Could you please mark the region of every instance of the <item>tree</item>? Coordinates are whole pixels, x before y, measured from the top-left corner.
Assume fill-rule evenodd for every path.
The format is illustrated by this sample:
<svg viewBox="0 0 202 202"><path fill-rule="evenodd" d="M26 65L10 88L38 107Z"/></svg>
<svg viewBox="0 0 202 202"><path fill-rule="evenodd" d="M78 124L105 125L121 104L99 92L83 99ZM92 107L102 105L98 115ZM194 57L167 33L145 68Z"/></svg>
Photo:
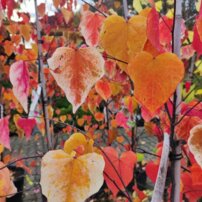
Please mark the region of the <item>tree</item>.
<svg viewBox="0 0 202 202"><path fill-rule="evenodd" d="M36 127L47 137L48 147L46 153L35 156L20 157L13 162L7 162L0 170L4 171L7 166L27 158L42 158L41 169L41 179L42 193L51 201L80 201L98 199L104 194L105 200L113 199L118 202L118 195L125 201L161 200L177 202L183 199L189 201L198 201L202 195L201 172L201 98L201 45L202 41L201 22L202 7L190 10L191 16L186 15L189 7L194 7L193 1L150 1L140 0L131 2L123 1L98 1L93 5L83 0L83 5L79 12L74 12L77 1L54 0L51 6L53 13L49 14L45 3L38 4L35 0L36 13L34 22L29 13L24 12L22 8L23 1L1 0L1 28L0 36L1 48L0 66L1 76L1 99L0 140L2 152L11 149L9 132L17 132L21 139L24 135L28 141ZM148 151L138 146L141 133L139 129L140 124L144 129L145 133L156 137L158 141L155 152ZM155 184L154 189L147 192L147 188L142 183L146 176ZM10 180L1 185L1 198L11 194L10 190L4 188L10 184ZM144 163L140 153L156 156L157 159ZM66 142L58 142L58 131L65 132ZM103 192L106 186L111 191L111 195ZM145 174L144 169L146 174L143 178L139 177L140 173ZM123 16L115 15L114 11Z"/></svg>

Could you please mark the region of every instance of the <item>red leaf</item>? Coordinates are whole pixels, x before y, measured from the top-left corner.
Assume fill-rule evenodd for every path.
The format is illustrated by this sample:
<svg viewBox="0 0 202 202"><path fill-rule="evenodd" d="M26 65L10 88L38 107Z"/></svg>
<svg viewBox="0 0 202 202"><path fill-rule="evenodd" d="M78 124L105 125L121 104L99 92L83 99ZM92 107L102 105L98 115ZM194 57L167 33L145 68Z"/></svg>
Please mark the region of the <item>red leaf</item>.
<svg viewBox="0 0 202 202"><path fill-rule="evenodd" d="M19 118L17 121L18 126L22 129L23 129L24 132L27 140L29 140L31 136L32 131L36 124L36 120L34 119Z"/></svg>
<svg viewBox="0 0 202 202"><path fill-rule="evenodd" d="M95 88L96 90L99 95L106 101L110 98L112 94L110 86L108 82L106 81L100 80L96 83Z"/></svg>
<svg viewBox="0 0 202 202"><path fill-rule="evenodd" d="M160 37L160 43L169 50L171 49L172 34L171 32L173 24L173 20L168 18L169 17L163 16L161 20L160 21L159 25Z"/></svg>
<svg viewBox="0 0 202 202"><path fill-rule="evenodd" d="M149 162L148 162L145 168L146 173L150 180L155 184L158 172L159 167L160 166L152 161L151 161Z"/></svg>
<svg viewBox="0 0 202 202"><path fill-rule="evenodd" d="M13 10L17 7L17 5L15 1L16 0L7 0L6 3L7 3L8 15L9 20L13 14Z"/></svg>
<svg viewBox="0 0 202 202"><path fill-rule="evenodd" d="M159 15L155 8L152 8L148 15L147 22L147 36L150 42L159 52L160 53L164 52L163 51L162 48L160 44L160 40L159 25Z"/></svg>
<svg viewBox="0 0 202 202"><path fill-rule="evenodd" d="M136 154L131 151L124 152L119 158L116 150L112 147L105 147L103 150L103 154L102 154L105 160L104 178L107 184L107 185L112 192L115 197L119 190L120 189L124 191L124 187L128 185L132 179L133 177L134 167L137 160ZM119 189L117 188L118 185Z"/></svg>
<svg viewBox="0 0 202 202"><path fill-rule="evenodd" d="M28 110L28 102L29 86L29 73L27 63L23 61L17 61L11 65L10 70L9 77L10 75L10 80L13 86L13 92L15 96L18 100L24 109L27 114Z"/></svg>
<svg viewBox="0 0 202 202"><path fill-rule="evenodd" d="M199 56L202 55L202 42L200 40L199 34L197 29L196 26L196 24L193 29L194 33L193 42L192 43L193 47L199 55Z"/></svg>
<svg viewBox="0 0 202 202"><path fill-rule="evenodd" d="M1 4L3 9L6 9L6 1L8 0L1 0Z"/></svg>
<svg viewBox="0 0 202 202"><path fill-rule="evenodd" d="M202 121L199 117L193 116L185 116L181 122L176 126L176 131L175 131L177 135L178 139L183 139L187 141L189 137L190 133L190 130L195 126L201 123L202 123ZM180 120L180 117L179 118Z"/></svg>
<svg viewBox="0 0 202 202"><path fill-rule="evenodd" d="M1 130L0 135L0 143L4 145L6 148L11 149L10 144L9 129L9 117L4 117L6 118L1 118L0 121L0 132Z"/></svg>
<svg viewBox="0 0 202 202"><path fill-rule="evenodd" d="M182 116L184 114L186 114L186 116L196 116L200 118L201 120L202 118L202 103L200 103L197 105L196 104L197 104L197 100L196 102L195 100L187 104L186 103L182 103L181 106L181 112ZM197 106L194 107L194 109L193 107L195 105ZM190 110L192 107L193 109L191 110Z"/></svg>
<svg viewBox="0 0 202 202"><path fill-rule="evenodd" d="M197 201L202 195L202 184L198 185L194 185L192 180L191 175L190 173L184 173L181 175L181 179L183 184L183 192L186 196L187 199L191 202Z"/></svg>
<svg viewBox="0 0 202 202"><path fill-rule="evenodd" d="M82 14L81 23L80 21L80 26L81 32L83 36L85 39L87 45L95 47L98 45L99 37L99 31L105 18L101 15L97 13L94 13L90 11L84 11Z"/></svg>

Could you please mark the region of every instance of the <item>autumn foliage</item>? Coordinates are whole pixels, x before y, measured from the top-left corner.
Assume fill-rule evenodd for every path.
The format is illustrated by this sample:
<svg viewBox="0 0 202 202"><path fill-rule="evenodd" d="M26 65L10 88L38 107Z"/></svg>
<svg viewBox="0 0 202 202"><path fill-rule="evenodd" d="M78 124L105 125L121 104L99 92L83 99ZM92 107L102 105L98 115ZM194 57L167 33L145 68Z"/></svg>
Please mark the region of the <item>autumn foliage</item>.
<svg viewBox="0 0 202 202"><path fill-rule="evenodd" d="M20 158L26 157L19 154L17 159L12 156L11 133L17 133L19 140L38 141L34 131L39 130L47 149L44 154L40 154L41 177L40 182L42 194L51 202L82 202L86 200L105 200L138 202L152 199L153 186L158 180L158 174L163 149L164 135L169 134L171 144L170 148L168 172L163 199L169 201L168 197L172 198L173 176L173 165L176 146L180 144L182 152L182 159L177 159L181 164L180 187L180 199L192 202L199 200L202 195L202 91L201 85L202 77L202 8L197 3L195 7L196 18L190 19L180 20L180 28L179 39L181 44L179 56L175 53L174 46L175 40L174 33L176 17L173 13L177 5L170 2L166 12L162 1L142 0L133 0L132 9L127 12L121 1L116 0L109 4L100 0L93 4L83 1L82 6L75 0L53 0L51 5L54 9L50 13L45 3L36 4L37 12L32 15L28 12L23 10L23 1L1 0L0 7L0 151L2 158L0 164L0 201L17 192L13 184L7 167L11 163L23 168L27 174L30 170ZM150 140L154 140L155 144L150 152ZM31 166L36 167L36 159Z"/></svg>

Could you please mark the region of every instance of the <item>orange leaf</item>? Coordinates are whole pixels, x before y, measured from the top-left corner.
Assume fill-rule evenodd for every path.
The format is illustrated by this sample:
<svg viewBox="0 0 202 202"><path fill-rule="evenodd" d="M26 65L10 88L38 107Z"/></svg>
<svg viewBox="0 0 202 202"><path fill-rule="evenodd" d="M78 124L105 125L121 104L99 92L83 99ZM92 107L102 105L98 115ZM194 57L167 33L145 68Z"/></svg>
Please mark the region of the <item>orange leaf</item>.
<svg viewBox="0 0 202 202"><path fill-rule="evenodd" d="M145 43L147 39L146 32L146 17L139 15L134 16L130 18L131 19L126 22L122 17L116 15L112 15L112 16L107 17L105 21L101 30L100 37L100 44L105 50L109 55L114 57L117 59L127 62L129 61L129 59L139 52L143 50L144 46ZM126 67L126 64L119 62L119 65L124 71Z"/></svg>
<svg viewBox="0 0 202 202"><path fill-rule="evenodd" d="M2 196L12 194L17 192L17 190L12 181L11 180L10 176L10 172L7 167L3 169L0 169L0 196ZM0 162L0 168L4 167L6 165L2 162ZM2 202L6 201L4 197L1 197L0 200Z"/></svg>
<svg viewBox="0 0 202 202"><path fill-rule="evenodd" d="M112 93L111 90L109 83L106 81L100 80L96 83L95 88L96 90L99 95L106 101L110 98Z"/></svg>
<svg viewBox="0 0 202 202"><path fill-rule="evenodd" d="M38 12L40 17L43 17L45 14L45 3L41 3L38 7L37 5Z"/></svg>
<svg viewBox="0 0 202 202"><path fill-rule="evenodd" d="M90 90L95 83L103 76L104 72L104 60L101 55L96 49L91 47L77 49L62 47L56 50L52 57L48 61L49 67L50 65L51 72L57 83L61 87L65 93L68 100L73 106L73 113L77 112L76 111L85 100Z"/></svg>
<svg viewBox="0 0 202 202"><path fill-rule="evenodd" d="M184 66L182 62L175 54L169 53L164 53L159 55L155 58L149 53L145 52L141 52L129 63L128 67L128 71L129 75L134 83L135 89L134 95L138 102L149 110L150 113L152 114L167 101L172 94L175 90L178 84L182 79L184 75Z"/></svg>
<svg viewBox="0 0 202 202"><path fill-rule="evenodd" d="M53 0L53 5L57 8L58 8L60 4L60 0Z"/></svg>
<svg viewBox="0 0 202 202"><path fill-rule="evenodd" d="M30 31L31 33L31 26L28 24L24 24L20 25L20 32L22 36L23 36L26 41L29 41L31 36Z"/></svg>
<svg viewBox="0 0 202 202"><path fill-rule="evenodd" d="M105 147L102 152L105 161L104 178L108 186L112 192L115 197L119 190L120 189L124 191L124 187L125 187L129 184L133 177L133 173L135 164L137 160L136 154L131 151L124 152L119 158L116 150L112 147ZM115 186L114 184L113 182L115 182ZM119 189L117 187L118 185Z"/></svg>
<svg viewBox="0 0 202 202"><path fill-rule="evenodd" d="M13 49L13 44L14 46L13 42L7 40L4 42L4 46L5 52L9 57L13 52L14 50Z"/></svg>
<svg viewBox="0 0 202 202"><path fill-rule="evenodd" d="M194 156L197 162L200 166L202 169L202 124L196 126L191 129L190 134L188 141L188 146L190 150Z"/></svg>
<svg viewBox="0 0 202 202"><path fill-rule="evenodd" d="M105 117L104 118L104 114L100 112L96 112L95 114L94 112L94 116L96 120L97 121L103 121Z"/></svg>

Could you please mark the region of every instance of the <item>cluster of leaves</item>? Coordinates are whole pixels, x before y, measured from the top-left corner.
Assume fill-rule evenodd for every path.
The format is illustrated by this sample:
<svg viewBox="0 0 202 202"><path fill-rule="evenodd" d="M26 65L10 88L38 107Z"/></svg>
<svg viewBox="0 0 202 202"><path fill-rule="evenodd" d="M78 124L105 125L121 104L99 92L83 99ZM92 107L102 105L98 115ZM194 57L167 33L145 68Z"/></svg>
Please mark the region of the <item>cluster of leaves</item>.
<svg viewBox="0 0 202 202"><path fill-rule="evenodd" d="M144 162L137 153L139 141L138 126L138 119L141 115L145 121L144 128L146 134L156 136L159 142L156 148L156 156L161 157L163 134L174 132L177 140L183 140L189 143L182 146L184 158L180 161L184 169L181 176L181 197L190 201L196 201L202 194L202 183L198 176L201 171L202 162L201 151L202 146L201 139L202 129L201 115L201 89L202 19L202 7L196 18L193 29L187 28L185 20L181 22L181 61L173 52L173 2L170 3L169 9L166 14L162 15L160 1L133 1L135 11L129 19L116 15L115 11L119 11L122 7L120 1L114 1L114 10L108 8L102 1L98 1L93 7L89 7L88 3L84 4L80 13L73 13L73 9L76 5L76 0L53 0L54 16L49 15L44 2L37 6L39 22L42 28L42 51L37 48L38 38L36 28L29 13L22 12L22 2L11 0L6 1L2 0L0 6L0 18L1 22L0 35L1 57L0 55L1 91L0 103L4 106L4 116L0 120L0 140L1 146L11 150L9 131L16 131L21 139L25 135L29 140L35 126L45 135L45 125L42 112L42 102L37 104L33 117L28 117L30 105L33 101L40 81L39 77L38 54L44 62L43 72L45 76L46 88L49 104L48 109L48 119L53 123L63 123L62 132L72 136L64 143L64 150L51 150L42 158L41 181L43 194L51 201L83 201L98 191L105 180L114 200L120 192L128 201L140 201L148 199L148 195L137 186L139 182L134 176L134 171L138 160L145 165L146 175L155 183L159 164L159 158L150 162ZM178 85L181 87L183 99L177 106L173 95ZM132 180L134 186L129 192L127 187ZM178 115L174 114L176 108L180 109ZM2 196L8 195L10 191L4 191ZM170 183L166 189L170 193ZM18 16L17 20L13 17L14 13ZM55 130L51 127L52 137ZM2 184L0 191L6 187ZM81 131L85 136L80 133L73 133Z"/></svg>

